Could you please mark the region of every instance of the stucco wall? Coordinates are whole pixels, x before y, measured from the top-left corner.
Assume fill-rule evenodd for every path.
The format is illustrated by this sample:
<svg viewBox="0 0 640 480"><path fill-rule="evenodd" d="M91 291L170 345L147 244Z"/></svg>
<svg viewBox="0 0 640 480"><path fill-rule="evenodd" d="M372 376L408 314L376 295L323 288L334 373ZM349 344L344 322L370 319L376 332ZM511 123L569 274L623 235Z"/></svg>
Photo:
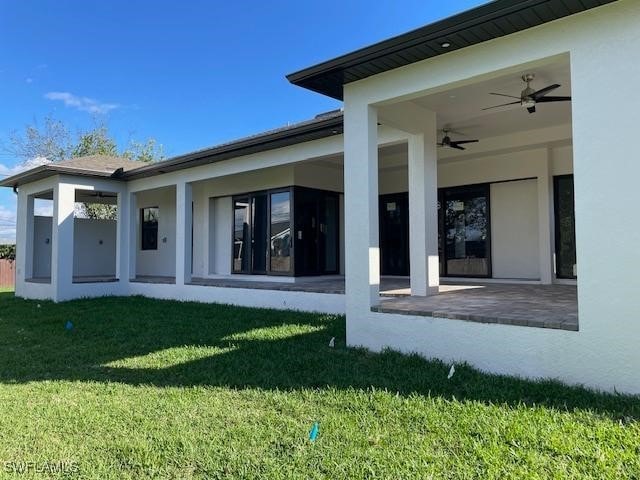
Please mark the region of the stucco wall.
<svg viewBox="0 0 640 480"><path fill-rule="evenodd" d="M491 184L490 190L492 273L493 278L504 279L527 279L536 280L540 279L539 244L538 215L538 190L537 180L525 180Z"/></svg>
<svg viewBox="0 0 640 480"><path fill-rule="evenodd" d="M74 257L73 276L116 276L116 252L117 222L113 220L88 219L74 218Z"/></svg>
<svg viewBox="0 0 640 480"><path fill-rule="evenodd" d="M135 240L136 250L136 275L165 276L175 276L176 246L176 197L175 188L168 187L160 189L141 192L137 193L137 212L133 212L137 219L137 236ZM140 211L146 207L158 207L159 211L158 234L158 250L141 250L141 241Z"/></svg>

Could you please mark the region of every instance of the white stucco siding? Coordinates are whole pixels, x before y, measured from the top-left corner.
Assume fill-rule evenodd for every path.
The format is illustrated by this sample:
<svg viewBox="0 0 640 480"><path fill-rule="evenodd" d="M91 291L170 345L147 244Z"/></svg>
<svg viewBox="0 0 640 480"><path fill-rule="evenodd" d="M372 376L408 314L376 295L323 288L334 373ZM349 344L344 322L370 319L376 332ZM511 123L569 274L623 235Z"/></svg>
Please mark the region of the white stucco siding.
<svg viewBox="0 0 640 480"><path fill-rule="evenodd" d="M142 295L154 298L171 299L182 301L195 301L209 303L217 303L250 307L284 309L337 314L345 314L345 295L287 291L232 288L223 288L189 285L158 285L143 283L130 283L129 294L134 295Z"/></svg>
<svg viewBox="0 0 640 480"><path fill-rule="evenodd" d="M136 252L136 274L145 276L175 276L176 244L176 195L175 188L164 188L160 189L138 192L136 196L137 204L137 211L131 213L136 216L138 225L136 239L130 239L131 245L135 245ZM141 250L141 232L140 217L142 209L147 207L157 207L159 211L158 232L158 250Z"/></svg>
<svg viewBox="0 0 640 480"><path fill-rule="evenodd" d="M538 189L537 180L523 180L518 181L495 183L490 186L490 205L492 265L492 277L499 279L521 279L540 280L538 214Z"/></svg>
<svg viewBox="0 0 640 480"><path fill-rule="evenodd" d="M116 276L116 254L117 224L115 220L107 220L74 218L74 261L73 276Z"/></svg>
<svg viewBox="0 0 640 480"><path fill-rule="evenodd" d="M611 209L611 197L621 204L633 204L640 165L624 143L611 143L607 130L609 122L615 122L617 134L623 138L635 138L636 105L628 100L636 96L634 78L640 77L640 62L630 60L630 52L640 52L640 3L634 0L623 0L531 29L394 70L345 86L345 131L354 133L345 152L345 170L354 172L377 160L363 155L370 147L370 137L362 126L367 120L367 106L395 102L509 73L517 74L549 61L551 57L569 57L571 66L573 165L574 169L578 284L579 332L571 332L514 326L486 325L469 322L374 313L369 310L367 283L373 269L363 253L377 248L372 239L353 230L347 230L347 244L358 264L353 269L347 268L347 291L359 298L347 299L347 340L350 345L362 345L377 350L387 347L450 361L464 361L488 371L532 377L550 377L603 389L640 394L640 355L636 340L640 338L639 301L640 282L636 262L612 263L605 251L630 252L640 241L640 229L629 223L628 209ZM346 186L347 223L356 222L370 215L371 205L355 199L367 198L376 183L363 181ZM609 85L608 95L592 96L603 85ZM548 199L541 199L539 209L548 208ZM547 165L547 172L559 173Z"/></svg>
<svg viewBox="0 0 640 480"><path fill-rule="evenodd" d="M233 206L231 197L221 197L213 199L214 205L214 221L213 236L211 237L210 254L213 261L210 267L210 273L220 275L227 275L231 273L232 253Z"/></svg>
<svg viewBox="0 0 640 480"><path fill-rule="evenodd" d="M294 177L295 185L300 186L337 192L344 192L343 181L344 175L341 160L339 164L326 164L319 162L300 163L294 166Z"/></svg>

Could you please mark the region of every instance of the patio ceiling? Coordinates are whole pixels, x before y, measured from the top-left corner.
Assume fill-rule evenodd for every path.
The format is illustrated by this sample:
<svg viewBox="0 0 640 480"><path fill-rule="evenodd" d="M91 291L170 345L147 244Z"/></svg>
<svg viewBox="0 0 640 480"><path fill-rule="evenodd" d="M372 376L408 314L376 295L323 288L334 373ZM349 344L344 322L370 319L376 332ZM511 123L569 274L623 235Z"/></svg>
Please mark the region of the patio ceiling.
<svg viewBox="0 0 640 480"><path fill-rule="evenodd" d="M530 85L536 90L552 84L560 84L561 87L553 91L552 95L571 96L571 82L569 62L567 58L556 62L478 82L470 85L433 94L413 100L416 104L436 112L439 129L448 126L473 138L486 138L570 123L571 119L571 102L549 103L537 106L537 111L531 115L520 104L489 110L482 109L517 100L489 94L493 92L519 96L525 85L520 76L526 73L535 73L535 79Z"/></svg>

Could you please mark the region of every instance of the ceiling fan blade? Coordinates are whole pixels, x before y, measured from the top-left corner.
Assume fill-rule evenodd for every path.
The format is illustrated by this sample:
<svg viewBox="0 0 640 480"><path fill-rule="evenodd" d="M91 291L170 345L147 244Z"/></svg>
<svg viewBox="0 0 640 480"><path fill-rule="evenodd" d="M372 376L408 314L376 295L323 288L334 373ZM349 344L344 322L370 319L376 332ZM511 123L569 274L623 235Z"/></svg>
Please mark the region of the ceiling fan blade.
<svg viewBox="0 0 640 480"><path fill-rule="evenodd" d="M569 96L552 96L550 97L544 97L537 100L537 102L543 103L556 102L571 101L571 97Z"/></svg>
<svg viewBox="0 0 640 480"><path fill-rule="evenodd" d="M536 109L535 104L534 106L528 107L527 106L527 111L531 114L536 112Z"/></svg>
<svg viewBox="0 0 640 480"><path fill-rule="evenodd" d="M490 107L484 108L481 110L487 110L502 107L506 106L511 105L521 104L521 101L516 101L518 102L514 102L498 105L492 106Z"/></svg>
<svg viewBox="0 0 640 480"><path fill-rule="evenodd" d="M476 143L480 141L476 139L473 140L467 140L455 141L451 143L454 144L459 145L461 144Z"/></svg>
<svg viewBox="0 0 640 480"><path fill-rule="evenodd" d="M456 144L456 142L452 142L449 146L452 148L460 150L465 150L465 148Z"/></svg>
<svg viewBox="0 0 640 480"><path fill-rule="evenodd" d="M512 98L519 99L522 97L510 95L498 93L491 92L488 94L493 95L507 97Z"/></svg>
<svg viewBox="0 0 640 480"><path fill-rule="evenodd" d="M553 84L537 91L530 95L534 100L538 100L548 93L560 87L560 85L558 84Z"/></svg>

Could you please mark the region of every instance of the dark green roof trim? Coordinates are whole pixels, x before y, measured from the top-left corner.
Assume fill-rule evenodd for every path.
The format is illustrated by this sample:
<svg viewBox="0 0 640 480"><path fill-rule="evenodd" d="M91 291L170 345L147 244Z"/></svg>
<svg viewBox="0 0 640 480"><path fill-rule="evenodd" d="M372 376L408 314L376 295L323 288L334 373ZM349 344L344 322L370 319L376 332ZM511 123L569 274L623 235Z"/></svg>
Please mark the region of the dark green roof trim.
<svg viewBox="0 0 640 480"><path fill-rule="evenodd" d="M466 11L406 33L293 73L287 76L287 80L294 84L339 100L343 100L343 85L413 63L514 33L613 2L618 0L497 0ZM446 48L441 47L444 42L450 43L450 47Z"/></svg>

